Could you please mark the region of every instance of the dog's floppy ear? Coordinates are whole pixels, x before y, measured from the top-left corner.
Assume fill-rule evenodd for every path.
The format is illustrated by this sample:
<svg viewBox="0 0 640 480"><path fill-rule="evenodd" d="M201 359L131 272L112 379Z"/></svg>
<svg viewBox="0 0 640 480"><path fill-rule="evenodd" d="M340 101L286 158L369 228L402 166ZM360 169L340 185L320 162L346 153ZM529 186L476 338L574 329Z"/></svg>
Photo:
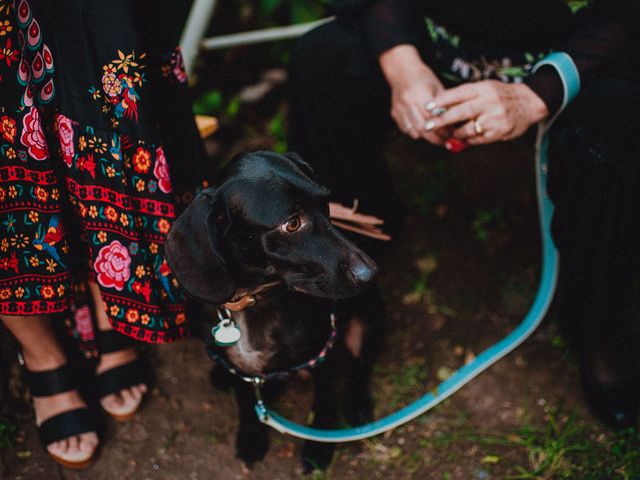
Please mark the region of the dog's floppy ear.
<svg viewBox="0 0 640 480"><path fill-rule="evenodd" d="M218 242L219 238L214 216L215 206L219 196L213 192L205 191L197 196L191 204L174 223L167 237L164 247L165 258L180 283L191 296L208 303L220 304L227 300L233 295L235 288L220 250Z"/></svg>
<svg viewBox="0 0 640 480"><path fill-rule="evenodd" d="M305 161L302 158L298 153L294 152L285 152L284 156L295 163L303 172L306 175L310 178L315 181L315 173L311 166Z"/></svg>

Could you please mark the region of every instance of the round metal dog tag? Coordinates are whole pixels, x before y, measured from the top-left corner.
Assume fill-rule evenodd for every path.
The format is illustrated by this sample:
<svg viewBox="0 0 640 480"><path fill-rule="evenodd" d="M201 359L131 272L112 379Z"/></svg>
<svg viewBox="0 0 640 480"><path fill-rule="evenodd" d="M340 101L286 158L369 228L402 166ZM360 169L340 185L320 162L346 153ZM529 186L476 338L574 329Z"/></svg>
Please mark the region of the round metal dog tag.
<svg viewBox="0 0 640 480"><path fill-rule="evenodd" d="M231 320L223 320L212 329L212 335L215 341L218 346L233 346L238 342L241 336L241 331L237 325Z"/></svg>

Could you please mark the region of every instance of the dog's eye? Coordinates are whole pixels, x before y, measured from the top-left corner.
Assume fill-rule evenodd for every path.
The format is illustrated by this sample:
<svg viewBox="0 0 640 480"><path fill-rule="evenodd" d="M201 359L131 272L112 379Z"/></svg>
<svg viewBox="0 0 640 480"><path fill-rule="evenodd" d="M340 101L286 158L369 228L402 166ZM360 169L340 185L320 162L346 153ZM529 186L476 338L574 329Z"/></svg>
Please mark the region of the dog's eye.
<svg viewBox="0 0 640 480"><path fill-rule="evenodd" d="M291 217L280 227L286 232L289 233L293 233L297 231L303 225L299 216L296 215Z"/></svg>

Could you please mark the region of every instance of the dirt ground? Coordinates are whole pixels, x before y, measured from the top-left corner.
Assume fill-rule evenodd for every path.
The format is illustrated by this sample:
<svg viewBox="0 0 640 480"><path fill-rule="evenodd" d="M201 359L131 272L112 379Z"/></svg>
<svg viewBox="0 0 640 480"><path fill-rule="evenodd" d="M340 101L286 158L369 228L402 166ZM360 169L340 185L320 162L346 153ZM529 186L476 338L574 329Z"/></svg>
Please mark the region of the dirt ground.
<svg viewBox="0 0 640 480"><path fill-rule="evenodd" d="M399 188L407 202L406 233L383 265L381 281L385 292L389 327L386 345L373 379L377 415L388 413L434 387L442 379L509 331L522 319L536 290L539 258L531 153L521 145L504 145L480 152L465 152L452 158L396 138L388 152ZM574 366L555 330L552 313L543 326L522 346L426 415L384 436L339 447L329 471L312 478L353 479L443 479L478 480L512 478L563 478L554 474L524 476L539 467L547 444L544 432L551 423L558 432L571 421L586 426L584 442L603 443L606 434L591 421L582 404ZM16 425L19 433L13 447L0 449L2 480L216 479L300 479L299 459L301 441L272 432L272 445L266 459L249 472L234 457L233 443L237 420L232 394L214 389L209 382L210 363L200 343L194 340L152 348L158 382L141 412L131 423L109 425L98 462L88 471L77 473L56 468L40 447L28 404L20 398L11 397L3 415ZM302 422L307 418L312 387L307 382L295 380L276 406L279 411Z"/></svg>

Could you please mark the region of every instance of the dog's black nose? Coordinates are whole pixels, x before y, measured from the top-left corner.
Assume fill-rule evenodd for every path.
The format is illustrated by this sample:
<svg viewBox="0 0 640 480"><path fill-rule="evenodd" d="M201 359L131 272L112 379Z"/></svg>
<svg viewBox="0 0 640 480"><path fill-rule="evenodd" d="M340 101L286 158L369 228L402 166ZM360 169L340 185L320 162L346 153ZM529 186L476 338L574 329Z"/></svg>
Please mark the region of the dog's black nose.
<svg viewBox="0 0 640 480"><path fill-rule="evenodd" d="M353 255L350 262L349 269L355 283L361 284L370 282L377 275L377 265L368 256L361 252Z"/></svg>

